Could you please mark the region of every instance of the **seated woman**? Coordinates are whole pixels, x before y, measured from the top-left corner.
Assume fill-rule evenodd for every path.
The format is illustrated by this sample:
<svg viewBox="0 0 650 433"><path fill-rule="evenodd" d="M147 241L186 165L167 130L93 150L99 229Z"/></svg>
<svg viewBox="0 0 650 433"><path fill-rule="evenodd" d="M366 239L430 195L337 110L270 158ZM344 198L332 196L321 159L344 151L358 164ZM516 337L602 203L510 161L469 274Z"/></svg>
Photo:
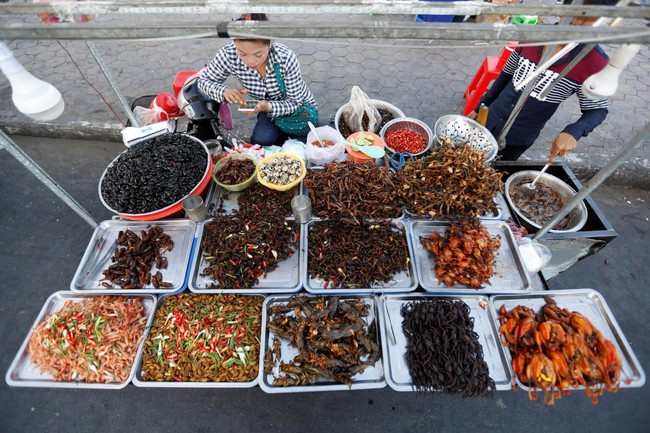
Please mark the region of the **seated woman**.
<svg viewBox="0 0 650 433"><path fill-rule="evenodd" d="M267 146L274 145L282 145L287 138L295 138L304 142L307 133L294 135L285 133L273 121L279 117L293 114L304 104L316 108L315 99L302 78L299 63L295 54L287 46L262 39L236 39L219 50L214 58L198 80L198 89L210 98L222 103L244 104L246 95L258 101L253 111L243 111L247 114L257 114L257 122L250 139L251 143ZM241 82L242 89L229 87L223 84L227 77L232 74Z"/></svg>

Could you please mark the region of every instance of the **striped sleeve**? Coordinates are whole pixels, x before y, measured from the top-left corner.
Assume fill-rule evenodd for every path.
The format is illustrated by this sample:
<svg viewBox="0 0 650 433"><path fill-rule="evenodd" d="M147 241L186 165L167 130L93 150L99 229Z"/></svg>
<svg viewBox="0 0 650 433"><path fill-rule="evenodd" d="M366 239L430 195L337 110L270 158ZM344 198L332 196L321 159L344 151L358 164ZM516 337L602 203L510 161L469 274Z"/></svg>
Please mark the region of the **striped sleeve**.
<svg viewBox="0 0 650 433"><path fill-rule="evenodd" d="M514 75L519 63L520 54L515 50L513 50L510 55L503 68L502 71L509 75Z"/></svg>
<svg viewBox="0 0 650 433"><path fill-rule="evenodd" d="M582 86L580 86L577 91L577 94L579 101L580 108L583 112L588 110L601 109L601 108L608 109L608 103L607 99L603 99L595 100L589 99L582 91Z"/></svg>
<svg viewBox="0 0 650 433"><path fill-rule="evenodd" d="M202 74L197 81L198 89L210 98L220 103L225 102L224 97L224 93L227 88L227 86L223 84L228 76L232 73L231 62L228 57L228 53L225 47L218 51L215 57L210 63L207 69Z"/></svg>
<svg viewBox="0 0 650 433"><path fill-rule="evenodd" d="M575 122L564 128L563 132L569 133L577 140L584 136L586 136L591 132L599 125L603 122L608 114L608 103L606 99L598 100L591 100L586 97L579 87L576 93L577 93L582 114L582 116Z"/></svg>
<svg viewBox="0 0 650 433"><path fill-rule="evenodd" d="M489 107L492 102L497 99L500 94L511 80L518 66L520 55L516 50L513 50L511 54L503 68L488 90L481 99L474 109L477 113L482 102Z"/></svg>

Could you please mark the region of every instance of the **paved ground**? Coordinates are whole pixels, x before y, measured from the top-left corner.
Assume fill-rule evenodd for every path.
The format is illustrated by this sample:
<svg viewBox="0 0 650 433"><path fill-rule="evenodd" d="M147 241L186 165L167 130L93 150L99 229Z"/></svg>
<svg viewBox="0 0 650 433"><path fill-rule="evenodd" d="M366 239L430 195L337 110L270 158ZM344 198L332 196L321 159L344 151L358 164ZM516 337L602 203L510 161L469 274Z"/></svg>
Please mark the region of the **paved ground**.
<svg viewBox="0 0 650 433"><path fill-rule="evenodd" d="M648 385L638 389L623 389L615 394L606 394L596 407L580 392L575 392L552 406L529 401L525 392L499 392L494 399L471 399L442 395L419 397L412 393L397 393L389 388L366 391L269 395L257 388L242 390L187 390L141 389L131 385L120 391L110 391L9 388L4 380L4 375L48 296L55 291L67 290L93 230L10 156L0 150L0 220L4 221L0 235L0 428L1 432L75 432L91 430L101 432L291 432L411 432L415 431L474 432L518 432L525 428L540 433L577 432L647 432L650 421ZM595 255L587 258L549 282L552 289L593 288L602 293L645 371L650 372L650 326L647 318L650 302L647 282L650 278L647 261L650 191L616 186L603 186L592 196L620 236ZM98 176L121 149L120 143L20 137L13 137L19 145L100 222L112 216L100 203L97 193Z"/></svg>
<svg viewBox="0 0 650 433"><path fill-rule="evenodd" d="M359 85L370 97L385 100L399 107L405 114L422 120L432 126L439 117L445 114L461 112L464 105L463 93L485 56L498 54L495 48L461 46L457 43L436 43L389 40L366 41L350 40L281 40L298 54L305 79L318 101L322 117L327 120L349 99L352 86ZM57 137L81 137L97 139L117 139L121 125L97 94L82 78L81 73L97 88L125 122L126 117L110 87L83 41L11 41L8 45L28 70L54 84L63 94L67 109L60 118L48 125L34 124L17 112L9 102L0 107L0 127L11 133ZM178 70L202 68L227 40L207 39L199 40L144 42L96 42L96 46L127 99L131 101L139 96L172 90L172 81ZM650 48L645 45L622 75L618 93L612 99L609 117L593 134L580 140L578 149L566 158L575 172L587 177L611 159L648 120L650 60ZM576 97L563 104L535 144L523 157L540 161L547 157L552 139L568 124L576 120L580 114ZM650 143L645 143L619 170L615 178L619 182L641 186L650 184ZM412 20L411 16L278 16L270 19L287 22L292 19L333 20L354 24L363 21ZM182 16L173 18L175 22L211 22L231 20L233 16ZM117 20L138 24L142 17L98 16L95 23L108 23ZM7 81L0 80L0 98L8 102L11 92ZM247 137L251 131L251 123L238 119L237 130ZM164 25L165 18L147 18ZM610 55L617 46L604 46ZM26 17L27 21L37 21L36 17ZM1 16L0 20L16 19ZM79 71L70 57L78 64Z"/></svg>

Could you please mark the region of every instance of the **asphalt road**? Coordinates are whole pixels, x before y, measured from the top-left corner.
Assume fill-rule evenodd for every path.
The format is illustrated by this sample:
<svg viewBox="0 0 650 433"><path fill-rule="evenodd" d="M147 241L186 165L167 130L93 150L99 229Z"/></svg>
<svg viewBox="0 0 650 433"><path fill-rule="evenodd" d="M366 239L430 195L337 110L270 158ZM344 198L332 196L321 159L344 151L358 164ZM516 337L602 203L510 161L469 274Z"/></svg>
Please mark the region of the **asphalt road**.
<svg viewBox="0 0 650 433"><path fill-rule="evenodd" d="M436 431L513 432L525 430L540 432L586 431L591 432L647 432L650 424L650 393L647 385L639 389L623 389L615 394L606 393L596 406L581 392L577 391L548 407L541 401L530 402L524 391L499 392L494 399L465 399L449 395L417 396L413 393L399 393L388 388L366 391L267 395L258 388L243 390L191 390L141 389L131 385L118 391L9 388L3 379L0 383L0 432L88 431L143 432L245 432L249 431L304 432L360 431L371 432ZM0 219L4 224L0 234L0 370L4 376L47 297L55 291L67 290L93 230L5 151L0 151ZM650 329L647 312L650 308L648 254L650 206L650 191L621 187L602 186L593 196L619 236L597 254L582 261L549 282L552 289L593 288L602 293L645 371L650 372ZM122 149L121 144L20 137L14 137L20 146L99 221L111 218L111 213L102 206L97 195L97 182L104 168Z"/></svg>

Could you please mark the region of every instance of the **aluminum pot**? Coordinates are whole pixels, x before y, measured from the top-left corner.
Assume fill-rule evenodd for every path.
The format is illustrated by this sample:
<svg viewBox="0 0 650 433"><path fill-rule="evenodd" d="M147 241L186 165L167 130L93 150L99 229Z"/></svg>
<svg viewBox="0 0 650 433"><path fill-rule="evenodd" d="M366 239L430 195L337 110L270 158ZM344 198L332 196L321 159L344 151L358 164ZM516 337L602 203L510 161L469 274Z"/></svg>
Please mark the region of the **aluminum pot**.
<svg viewBox="0 0 650 433"><path fill-rule="evenodd" d="M539 230L543 227L534 222L525 216L517 207L513 202L511 195L511 191L519 185L523 183L531 183L540 172L535 170L524 170L512 174L508 178L505 184L505 196L508 203L518 216L529 225ZM586 223L588 215L587 209L583 199L569 214L570 220L566 229L560 230L551 229L550 232L555 233L565 233L576 232L582 229ZM552 189L560 195L565 202L576 195L576 191L566 183L560 179L550 174L544 173L536 184L542 184Z"/></svg>

